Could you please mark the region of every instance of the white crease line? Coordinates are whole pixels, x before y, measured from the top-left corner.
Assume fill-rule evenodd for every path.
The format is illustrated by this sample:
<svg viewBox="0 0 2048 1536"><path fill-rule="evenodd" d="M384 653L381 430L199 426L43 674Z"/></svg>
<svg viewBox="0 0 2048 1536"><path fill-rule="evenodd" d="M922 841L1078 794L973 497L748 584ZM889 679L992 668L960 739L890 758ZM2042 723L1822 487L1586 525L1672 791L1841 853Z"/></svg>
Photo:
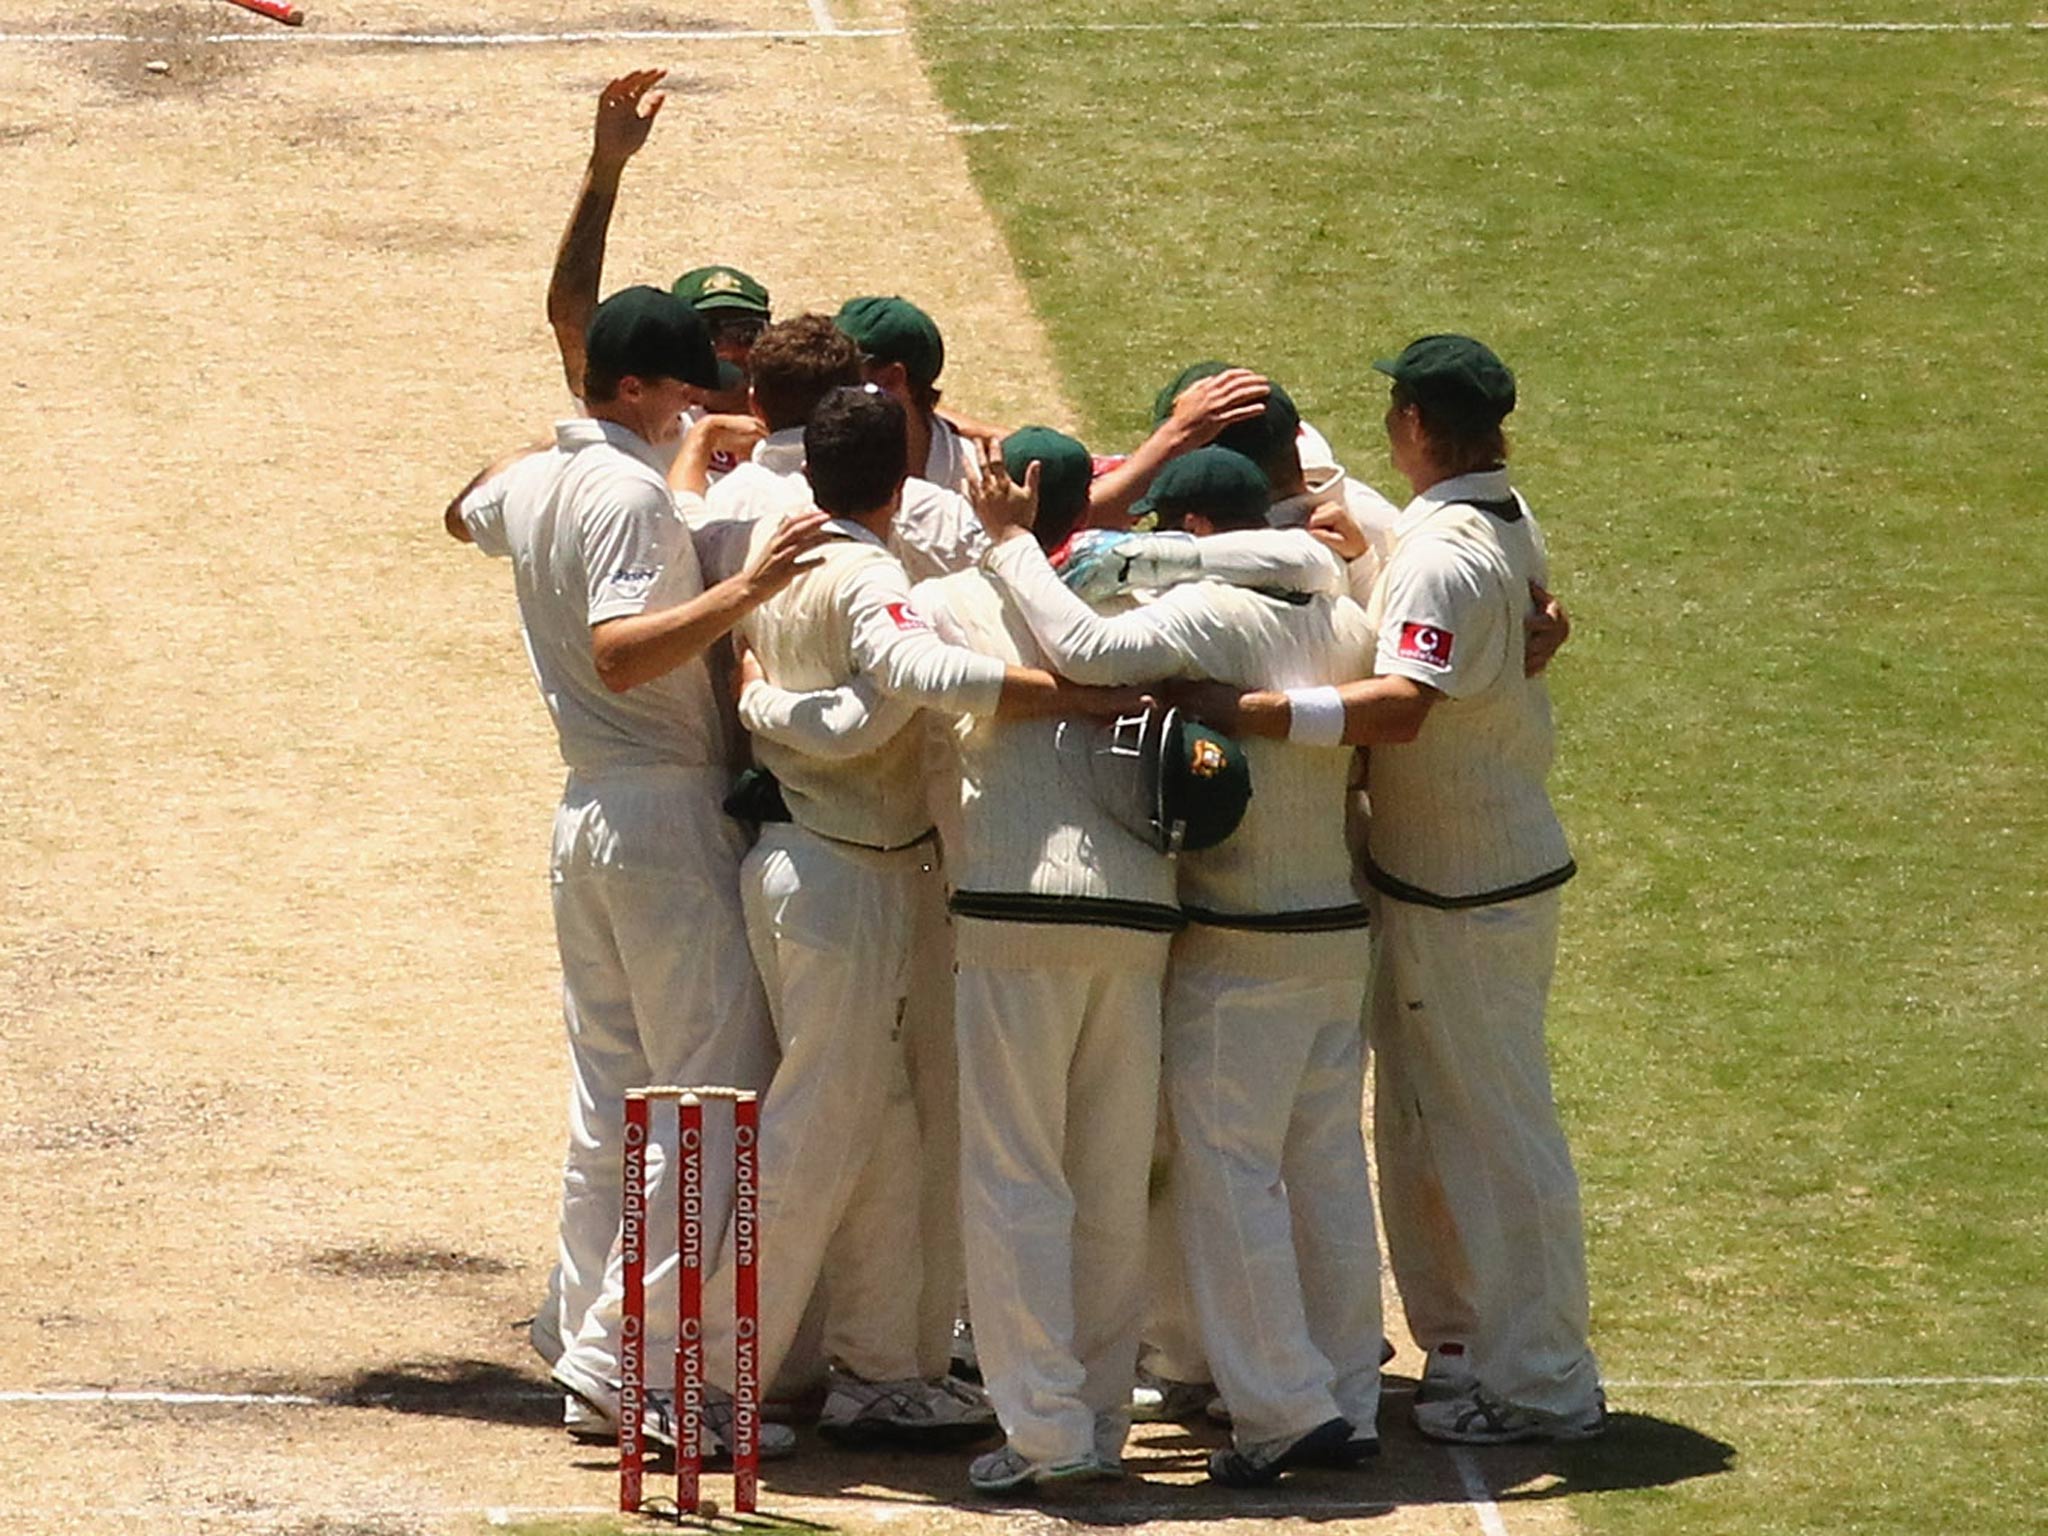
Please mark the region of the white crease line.
<svg viewBox="0 0 2048 1536"><path fill-rule="evenodd" d="M176 1406L275 1406L350 1409L384 1406L398 1399L392 1394L344 1397L327 1397L287 1393L248 1393L172 1390L83 1388L0 1390L0 1405L122 1404ZM1872 1390L1977 1387L2048 1388L2048 1374L1766 1378L1614 1379L1606 1384L1615 1391L1770 1390ZM551 1394L538 1384L531 1390L476 1394L469 1400L540 1401ZM1389 1384L1382 1392L1387 1398L1413 1395L1413 1385Z"/></svg>
<svg viewBox="0 0 2048 1536"><path fill-rule="evenodd" d="M1330 19L1148 22L1050 22L935 24L932 33L1161 34L1178 32L1545 33L1716 35L1723 34L1995 35L2048 32L2048 21L2002 22L1777 21L1747 20L1690 22L1537 20L1459 21ZM778 41L892 39L908 35L905 27L842 28L832 18L827 0L808 0L815 24L811 29L612 29L490 33L432 33L269 30L207 34L191 40L207 44L239 44L488 48L596 43ZM160 42L170 40L144 32L52 31L0 33L0 45L49 45Z"/></svg>
<svg viewBox="0 0 2048 1536"><path fill-rule="evenodd" d="M1470 1507L1484 1536L1509 1536L1508 1529L1500 1511L1473 1457L1464 1448L1452 1447L1449 1454Z"/></svg>
<svg viewBox="0 0 2048 1536"><path fill-rule="evenodd" d="M177 1406L198 1405L269 1406L342 1406L308 1395L97 1389L40 1391L32 1390L0 1391L0 1403L84 1403L144 1404Z"/></svg>
<svg viewBox="0 0 2048 1536"><path fill-rule="evenodd" d="M544 32L470 33L320 32L284 31L210 33L190 39L164 37L159 34L95 31L0 32L0 45L51 45L195 42L211 45L244 44L482 48L637 42L807 41L826 36L838 41L906 36L907 28L833 28L827 31L815 29L631 29Z"/></svg>

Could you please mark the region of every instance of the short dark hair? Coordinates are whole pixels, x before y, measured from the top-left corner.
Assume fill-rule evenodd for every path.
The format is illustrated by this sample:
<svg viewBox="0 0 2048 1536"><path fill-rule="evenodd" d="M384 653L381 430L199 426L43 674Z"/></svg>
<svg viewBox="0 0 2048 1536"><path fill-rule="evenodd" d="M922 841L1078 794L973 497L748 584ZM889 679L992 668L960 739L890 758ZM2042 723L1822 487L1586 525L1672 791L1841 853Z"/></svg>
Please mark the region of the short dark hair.
<svg viewBox="0 0 2048 1536"><path fill-rule="evenodd" d="M829 318L819 314L806 314L769 326L755 339L747 362L757 407L771 432L804 425L824 395L834 388L860 385L861 361L857 346Z"/></svg>
<svg viewBox="0 0 2048 1536"><path fill-rule="evenodd" d="M586 363L582 384L581 395L586 404L607 404L616 399L622 376L615 371Z"/></svg>
<svg viewBox="0 0 2048 1536"><path fill-rule="evenodd" d="M1452 477L1498 467L1507 460L1507 445L1500 419L1486 420L1418 399L1406 383L1395 380L1390 397L1396 410L1415 407L1438 468Z"/></svg>
<svg viewBox="0 0 2048 1536"><path fill-rule="evenodd" d="M897 494L906 478L907 424L903 406L888 394L865 386L830 390L821 399L804 427L806 472L817 507L838 517L858 517L877 510Z"/></svg>

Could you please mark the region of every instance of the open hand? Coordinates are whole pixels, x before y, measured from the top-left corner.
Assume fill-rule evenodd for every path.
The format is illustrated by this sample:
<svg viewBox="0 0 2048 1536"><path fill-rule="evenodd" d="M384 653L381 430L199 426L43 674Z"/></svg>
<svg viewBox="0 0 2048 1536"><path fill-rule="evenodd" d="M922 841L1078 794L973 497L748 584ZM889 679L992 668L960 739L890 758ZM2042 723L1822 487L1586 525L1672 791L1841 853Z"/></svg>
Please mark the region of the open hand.
<svg viewBox="0 0 2048 1536"><path fill-rule="evenodd" d="M829 514L813 509L787 518L749 562L742 574L742 579L756 600L764 600L788 585L799 574L817 561L811 552L828 538Z"/></svg>
<svg viewBox="0 0 2048 1536"><path fill-rule="evenodd" d="M666 99L664 93L652 89L665 77L665 69L634 71L613 80L601 91L595 119L593 159L620 167L646 143L653 121Z"/></svg>
<svg viewBox="0 0 2048 1536"><path fill-rule="evenodd" d="M1026 533L1034 526L1037 513L1041 465L1036 459L1028 463L1022 486L1012 481L1001 458L997 456L985 464L973 489L972 502L978 517L992 540L1000 542L1009 537Z"/></svg>
<svg viewBox="0 0 2048 1536"><path fill-rule="evenodd" d="M1190 449L1210 443L1226 427L1261 416L1271 389L1268 379L1248 369L1232 368L1196 381L1174 399L1171 420L1183 440L1183 447Z"/></svg>

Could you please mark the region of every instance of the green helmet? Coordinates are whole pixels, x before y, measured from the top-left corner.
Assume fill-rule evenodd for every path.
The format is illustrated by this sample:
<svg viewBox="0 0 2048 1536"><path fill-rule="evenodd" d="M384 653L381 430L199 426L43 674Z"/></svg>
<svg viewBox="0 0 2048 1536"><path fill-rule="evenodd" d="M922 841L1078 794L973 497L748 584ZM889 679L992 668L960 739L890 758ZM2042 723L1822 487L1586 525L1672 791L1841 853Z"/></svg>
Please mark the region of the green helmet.
<svg viewBox="0 0 2048 1536"><path fill-rule="evenodd" d="M1140 714L1125 716L1091 727L1070 722L1062 729L1061 750L1082 759L1082 772L1090 792L1120 825L1153 848L1166 853L1203 850L1224 842L1240 824L1252 793L1248 758L1240 744L1169 707L1156 706Z"/></svg>

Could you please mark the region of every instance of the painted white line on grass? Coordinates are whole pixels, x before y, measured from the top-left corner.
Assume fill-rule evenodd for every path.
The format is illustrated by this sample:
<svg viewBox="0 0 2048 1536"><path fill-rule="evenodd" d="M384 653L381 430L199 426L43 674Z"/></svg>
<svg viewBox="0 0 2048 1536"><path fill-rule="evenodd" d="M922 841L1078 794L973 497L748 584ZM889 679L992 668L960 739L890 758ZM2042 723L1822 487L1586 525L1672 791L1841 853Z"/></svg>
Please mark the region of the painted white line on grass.
<svg viewBox="0 0 2048 1536"><path fill-rule="evenodd" d="M2048 1375L1960 1375L1952 1376L1883 1376L1857 1377L1641 1379L1609 1381L1609 1387L1632 1390L1730 1390L1810 1389L1833 1390L1941 1388L1950 1387L2048 1387Z"/></svg>
<svg viewBox="0 0 2048 1536"><path fill-rule="evenodd" d="M1484 1536L1510 1536L1505 1521L1475 1460L1469 1452L1459 1447L1451 1447L1449 1454L1470 1507Z"/></svg>
<svg viewBox="0 0 2048 1536"><path fill-rule="evenodd" d="M833 34L840 30L830 8L829 0L809 0L809 8L817 31L822 34Z"/></svg>

